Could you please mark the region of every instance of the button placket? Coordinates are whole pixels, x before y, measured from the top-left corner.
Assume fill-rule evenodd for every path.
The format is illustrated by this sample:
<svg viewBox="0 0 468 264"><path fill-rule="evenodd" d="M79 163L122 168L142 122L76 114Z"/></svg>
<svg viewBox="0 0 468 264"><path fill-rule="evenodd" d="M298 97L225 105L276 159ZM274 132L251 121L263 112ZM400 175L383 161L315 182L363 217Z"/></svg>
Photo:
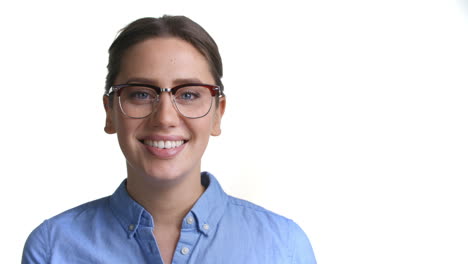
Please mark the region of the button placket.
<svg viewBox="0 0 468 264"><path fill-rule="evenodd" d="M190 215L185 218L183 222L184 228L182 228L177 246L176 253L174 257L173 263L185 263L189 259L191 259L193 254L196 254L196 250L197 244L200 238L204 234L200 231L197 220L194 216Z"/></svg>

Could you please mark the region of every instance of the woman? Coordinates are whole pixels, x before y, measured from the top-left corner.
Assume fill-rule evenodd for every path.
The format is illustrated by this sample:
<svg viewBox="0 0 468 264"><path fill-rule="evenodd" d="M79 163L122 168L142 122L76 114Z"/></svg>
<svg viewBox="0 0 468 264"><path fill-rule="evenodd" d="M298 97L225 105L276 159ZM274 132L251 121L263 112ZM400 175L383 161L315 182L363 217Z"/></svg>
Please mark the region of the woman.
<svg viewBox="0 0 468 264"><path fill-rule="evenodd" d="M201 173L200 162L210 136L218 136L221 132L220 125L226 104L222 81L222 63L216 44L204 29L186 17L165 16L160 18L145 18L135 21L122 30L109 49L109 60L105 94L103 98L106 115L105 131L110 134L117 133L120 146L127 161L127 177L112 195L74 208L47 220L33 231L27 240L23 254L23 263L266 263L315 263L313 252L306 235L294 222L248 202L226 195L213 175L207 172Z"/></svg>

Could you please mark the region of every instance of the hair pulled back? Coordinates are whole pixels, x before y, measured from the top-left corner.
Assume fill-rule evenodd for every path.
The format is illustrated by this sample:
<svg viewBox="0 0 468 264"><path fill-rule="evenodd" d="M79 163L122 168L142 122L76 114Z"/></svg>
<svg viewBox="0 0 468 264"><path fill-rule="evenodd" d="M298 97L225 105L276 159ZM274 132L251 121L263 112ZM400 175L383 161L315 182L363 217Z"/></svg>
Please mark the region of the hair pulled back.
<svg viewBox="0 0 468 264"><path fill-rule="evenodd" d="M158 37L176 37L188 42L198 50L206 59L210 68L210 71L217 85L221 87L221 94L223 94L224 88L221 80L223 73L222 62L217 45L213 39L199 24L184 16L171 16L165 15L159 18L148 17L139 19L131 23L122 29L109 48L109 59L107 67L108 73L106 77L105 89L106 93L114 83L116 78L119 73L123 55L132 46L151 38Z"/></svg>

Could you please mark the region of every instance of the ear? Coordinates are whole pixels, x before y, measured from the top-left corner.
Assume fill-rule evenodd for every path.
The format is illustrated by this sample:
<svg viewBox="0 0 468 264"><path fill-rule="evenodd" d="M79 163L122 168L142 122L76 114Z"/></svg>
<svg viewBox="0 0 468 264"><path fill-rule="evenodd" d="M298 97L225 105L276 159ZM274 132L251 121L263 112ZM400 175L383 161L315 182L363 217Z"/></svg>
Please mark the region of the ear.
<svg viewBox="0 0 468 264"><path fill-rule="evenodd" d="M215 111L213 124L211 134L213 136L219 136L221 133L221 120L224 114L225 109L226 105L226 97L224 96L219 99L219 104Z"/></svg>
<svg viewBox="0 0 468 264"><path fill-rule="evenodd" d="M106 119L104 131L109 134L113 134L117 132L116 131L113 124L112 117L112 109L110 103L109 96L105 96L104 94L103 98L103 102L106 113Z"/></svg>

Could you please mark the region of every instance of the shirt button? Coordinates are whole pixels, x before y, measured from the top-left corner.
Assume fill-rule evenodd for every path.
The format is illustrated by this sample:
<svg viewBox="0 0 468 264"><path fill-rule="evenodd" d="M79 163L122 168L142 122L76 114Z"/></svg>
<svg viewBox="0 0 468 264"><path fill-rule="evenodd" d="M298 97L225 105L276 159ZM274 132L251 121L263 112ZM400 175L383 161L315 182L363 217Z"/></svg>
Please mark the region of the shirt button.
<svg viewBox="0 0 468 264"><path fill-rule="evenodd" d="M184 246L181 250L181 253L184 255L188 254L190 252L189 248L185 247Z"/></svg>
<svg viewBox="0 0 468 264"><path fill-rule="evenodd" d="M130 224L128 227L129 230L132 231L134 230L135 226L136 225Z"/></svg>
<svg viewBox="0 0 468 264"><path fill-rule="evenodd" d="M188 224L193 224L194 220L193 217L189 217L189 219L188 217L186 221L187 223Z"/></svg>
<svg viewBox="0 0 468 264"><path fill-rule="evenodd" d="M205 230L208 230L209 229L209 225L207 224L205 224L201 227Z"/></svg>

